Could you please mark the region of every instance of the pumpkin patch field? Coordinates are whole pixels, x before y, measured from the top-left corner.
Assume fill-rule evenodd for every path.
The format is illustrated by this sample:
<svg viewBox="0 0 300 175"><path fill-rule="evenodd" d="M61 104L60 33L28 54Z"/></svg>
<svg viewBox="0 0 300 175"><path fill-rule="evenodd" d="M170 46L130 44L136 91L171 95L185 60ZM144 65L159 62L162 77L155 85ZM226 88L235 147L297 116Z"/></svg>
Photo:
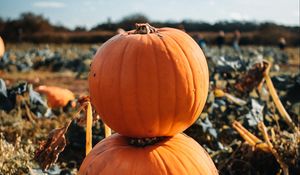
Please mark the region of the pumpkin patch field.
<svg viewBox="0 0 300 175"><path fill-rule="evenodd" d="M181 30L170 28L155 28L147 24L137 24L137 29L116 35L104 43L90 44L56 44L8 43L0 47L0 75L0 175L12 174L51 175L87 174L120 175L185 175L270 175L274 174L293 175L300 174L300 47L288 47L283 50L273 46L241 46L240 51L226 45L222 47L212 46L201 49L195 39Z"/></svg>

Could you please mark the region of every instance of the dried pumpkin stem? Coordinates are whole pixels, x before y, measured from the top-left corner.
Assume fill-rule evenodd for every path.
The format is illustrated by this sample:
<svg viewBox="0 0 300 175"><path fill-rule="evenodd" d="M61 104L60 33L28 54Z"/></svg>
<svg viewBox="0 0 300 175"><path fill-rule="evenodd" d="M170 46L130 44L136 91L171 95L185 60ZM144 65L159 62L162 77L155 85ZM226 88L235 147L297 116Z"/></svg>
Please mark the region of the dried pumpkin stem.
<svg viewBox="0 0 300 175"><path fill-rule="evenodd" d="M277 94L276 89L275 89L271 79L269 75L269 73L271 65L269 62L265 61L264 61L267 65L267 67L264 73L264 77L271 96L279 112L282 117L291 128L298 133L299 133L299 131L296 126L293 122L291 118L283 106Z"/></svg>
<svg viewBox="0 0 300 175"><path fill-rule="evenodd" d="M267 132L267 129L263 122L259 122L258 127L261 132L263 136L265 141L267 144L269 148L269 149L276 159L282 169L284 173L284 175L289 175L289 168L288 166L282 159L274 148L271 142L270 141L269 136Z"/></svg>
<svg viewBox="0 0 300 175"><path fill-rule="evenodd" d="M135 29L134 34L145 34L156 33L157 31L157 29L153 27L148 23L136 23L136 31Z"/></svg>
<svg viewBox="0 0 300 175"><path fill-rule="evenodd" d="M87 114L86 117L87 115L86 126L86 155L91 151L92 147L92 125L93 119L92 114L92 110L90 102L87 102L87 111L86 109Z"/></svg>

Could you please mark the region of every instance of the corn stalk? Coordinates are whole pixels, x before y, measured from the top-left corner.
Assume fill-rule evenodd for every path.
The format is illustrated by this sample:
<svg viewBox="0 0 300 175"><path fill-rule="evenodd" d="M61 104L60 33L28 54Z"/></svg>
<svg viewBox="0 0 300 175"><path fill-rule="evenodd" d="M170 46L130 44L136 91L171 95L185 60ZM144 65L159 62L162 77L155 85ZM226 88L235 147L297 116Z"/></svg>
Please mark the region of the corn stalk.
<svg viewBox="0 0 300 175"><path fill-rule="evenodd" d="M299 131L297 127L294 123L289 115L283 106L278 96L275 88L273 84L269 74L271 66L271 62L270 64L269 62L264 60L264 62L267 66L266 70L265 68L264 77L265 81L271 96L274 102L276 107L278 110L280 114L284 120L295 132L299 134Z"/></svg>

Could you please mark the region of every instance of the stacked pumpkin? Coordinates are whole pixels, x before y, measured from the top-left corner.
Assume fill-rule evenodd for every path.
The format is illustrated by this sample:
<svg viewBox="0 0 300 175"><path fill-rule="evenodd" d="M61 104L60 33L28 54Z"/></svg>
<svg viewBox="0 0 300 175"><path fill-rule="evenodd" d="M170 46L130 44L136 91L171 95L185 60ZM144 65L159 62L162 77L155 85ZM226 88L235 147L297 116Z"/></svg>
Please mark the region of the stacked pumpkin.
<svg viewBox="0 0 300 175"><path fill-rule="evenodd" d="M204 106L208 91L209 76L206 60L201 50L191 37L182 31L171 28L154 28L148 24L137 24L137 29L117 35L109 40L100 47L93 60L89 77L89 83L91 102L105 123L119 134L115 134L103 140L95 146L82 163L79 174L84 175L100 174L105 175L138 175L142 174L157 175L185 174L192 175L214 175L218 174L214 164L209 156L201 146L191 138L181 133L196 121Z"/></svg>

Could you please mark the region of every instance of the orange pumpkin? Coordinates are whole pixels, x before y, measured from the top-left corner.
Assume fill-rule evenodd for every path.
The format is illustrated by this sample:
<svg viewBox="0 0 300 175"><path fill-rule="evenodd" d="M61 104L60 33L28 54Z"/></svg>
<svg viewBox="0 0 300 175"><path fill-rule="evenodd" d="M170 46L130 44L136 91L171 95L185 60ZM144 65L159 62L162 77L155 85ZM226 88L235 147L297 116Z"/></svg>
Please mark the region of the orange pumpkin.
<svg viewBox="0 0 300 175"><path fill-rule="evenodd" d="M45 94L47 97L47 102L50 108L57 108L66 106L70 100L71 101L75 99L74 93L70 91L70 90L58 87L52 86L46 86L42 85L37 88L36 91Z"/></svg>
<svg viewBox="0 0 300 175"><path fill-rule="evenodd" d="M198 117L204 106L208 92L209 77L207 63L204 55L202 51L195 41L188 35L182 31L171 28L162 28L156 29L146 24L138 25L138 30L123 33L115 36L101 46L94 57L89 76L89 85L91 101L96 110L107 125L120 134L132 137L142 137L171 136L183 131L193 123Z"/></svg>
<svg viewBox="0 0 300 175"><path fill-rule="evenodd" d="M4 43L1 37L0 38L0 58L4 55L5 49Z"/></svg>
<svg viewBox="0 0 300 175"><path fill-rule="evenodd" d="M155 144L144 147L136 147L128 144L128 138L125 137L118 134L114 134L98 143L84 160L80 168L79 173L81 175L160 175L217 175L218 173L216 168L213 162L207 153L198 143L188 136L182 134L178 134Z"/></svg>

